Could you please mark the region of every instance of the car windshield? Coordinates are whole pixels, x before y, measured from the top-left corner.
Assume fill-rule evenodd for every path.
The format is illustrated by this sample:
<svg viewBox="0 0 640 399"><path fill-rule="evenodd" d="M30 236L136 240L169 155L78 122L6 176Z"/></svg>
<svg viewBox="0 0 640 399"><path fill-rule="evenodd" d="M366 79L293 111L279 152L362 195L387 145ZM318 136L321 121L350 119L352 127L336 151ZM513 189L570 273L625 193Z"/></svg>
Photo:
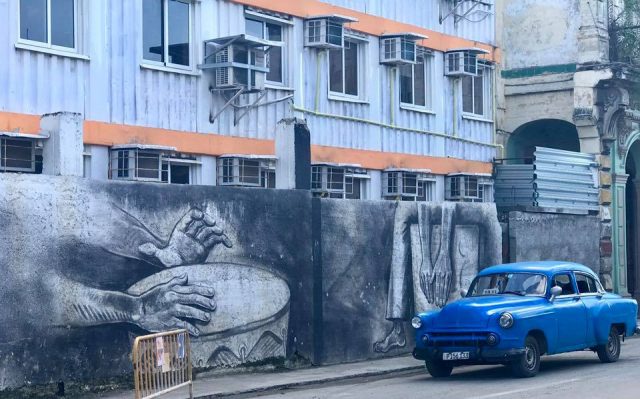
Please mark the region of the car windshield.
<svg viewBox="0 0 640 399"><path fill-rule="evenodd" d="M525 296L541 296L545 295L547 283L546 276L540 274L524 273L501 273L481 276L476 277L471 286L467 296L483 296L507 294Z"/></svg>

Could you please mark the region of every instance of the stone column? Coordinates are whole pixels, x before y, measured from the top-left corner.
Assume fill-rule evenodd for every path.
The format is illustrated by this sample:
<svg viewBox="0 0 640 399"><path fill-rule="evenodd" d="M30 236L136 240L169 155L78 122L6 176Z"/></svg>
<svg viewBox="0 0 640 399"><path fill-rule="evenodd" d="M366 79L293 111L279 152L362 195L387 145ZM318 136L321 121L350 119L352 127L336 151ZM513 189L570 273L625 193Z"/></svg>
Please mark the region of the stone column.
<svg viewBox="0 0 640 399"><path fill-rule="evenodd" d="M43 152L43 174L47 175L66 176L72 176L83 177L83 119L81 114L65 112L59 112L57 113L42 115L40 126L41 132L50 135L49 139L44 141Z"/></svg>
<svg viewBox="0 0 640 399"><path fill-rule="evenodd" d="M640 297L640 269L639 271L640 261L640 210L637 206L640 205L640 181L635 181L633 182L635 202L636 206L633 230L634 237L633 238L634 245L633 252L634 266L633 280L634 292L634 297ZM627 211L629 208L630 204L627 204Z"/></svg>
<svg viewBox="0 0 640 399"><path fill-rule="evenodd" d="M281 189L304 189L309 190L311 187L311 160L310 133L305 121L297 118L282 119L277 126L275 143L277 160L276 171L276 188Z"/></svg>
<svg viewBox="0 0 640 399"><path fill-rule="evenodd" d="M629 176L626 174L616 174L614 177L614 184L613 188L615 201L612 204L614 223L614 237L612 249L613 261L613 267L614 292L624 296L630 296L628 292L627 272L626 233L626 183Z"/></svg>

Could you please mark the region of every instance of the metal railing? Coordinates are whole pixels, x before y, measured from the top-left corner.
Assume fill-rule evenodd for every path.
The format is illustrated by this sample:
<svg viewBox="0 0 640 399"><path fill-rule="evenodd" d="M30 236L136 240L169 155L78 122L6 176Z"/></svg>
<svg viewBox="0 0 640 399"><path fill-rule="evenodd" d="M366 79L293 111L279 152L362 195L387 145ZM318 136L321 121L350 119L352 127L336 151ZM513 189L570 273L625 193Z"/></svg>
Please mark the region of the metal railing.
<svg viewBox="0 0 640 399"><path fill-rule="evenodd" d="M172 331L137 337L133 345L133 362L136 399L144 399L155 398L186 386L189 386L189 398L193 398L192 370L189 333L185 330Z"/></svg>

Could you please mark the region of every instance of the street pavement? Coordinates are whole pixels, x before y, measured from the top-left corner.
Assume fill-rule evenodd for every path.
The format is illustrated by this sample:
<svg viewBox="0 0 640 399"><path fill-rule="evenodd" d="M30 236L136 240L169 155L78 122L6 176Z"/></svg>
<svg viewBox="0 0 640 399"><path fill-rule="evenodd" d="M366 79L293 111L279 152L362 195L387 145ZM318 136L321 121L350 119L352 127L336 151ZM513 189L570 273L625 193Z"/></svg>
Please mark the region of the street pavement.
<svg viewBox="0 0 640 399"><path fill-rule="evenodd" d="M598 361L597 355L591 352L579 352L543 358L541 372L537 377L529 379L513 379L504 366L480 366L454 369L453 375L447 379L434 380L424 371L407 371L380 377L364 378L320 386L312 386L296 389L276 392L261 396L260 399L296 399L353 398L380 399L405 398L462 399L540 399L544 398L563 399L640 399L640 339L628 339L623 345L621 359L615 364L603 364Z"/></svg>
<svg viewBox="0 0 640 399"><path fill-rule="evenodd" d="M194 396L199 399L210 398L313 399L356 398L377 399L411 398L456 399L540 399L544 398L563 399L640 399L640 338L632 338L623 343L621 359L615 364L601 364L595 353L587 351L544 357L540 373L537 377L529 379L516 379L511 377L508 370L502 366L473 366L454 369L451 378L435 380L427 374L421 362L408 357L401 357L364 362L281 372L217 375L200 375L194 383ZM126 391L92 396L104 399L118 399L133 398L133 392ZM169 399L176 399L188 397L185 389L165 396Z"/></svg>

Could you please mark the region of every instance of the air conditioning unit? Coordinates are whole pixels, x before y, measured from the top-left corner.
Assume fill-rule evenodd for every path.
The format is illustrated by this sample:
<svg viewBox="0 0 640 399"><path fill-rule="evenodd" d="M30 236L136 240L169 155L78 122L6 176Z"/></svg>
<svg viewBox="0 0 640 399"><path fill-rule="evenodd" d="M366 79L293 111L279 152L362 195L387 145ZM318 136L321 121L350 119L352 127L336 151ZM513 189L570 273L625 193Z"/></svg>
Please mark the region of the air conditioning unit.
<svg viewBox="0 0 640 399"><path fill-rule="evenodd" d="M336 48L342 48L344 44L344 23L357 22L357 19L336 15L329 15L327 16L318 16L305 20L304 25L305 46L310 47L327 49Z"/></svg>
<svg viewBox="0 0 640 399"><path fill-rule="evenodd" d="M250 48L240 45L231 45L216 54L215 59L216 64L224 65L231 64L228 66L222 66L215 68L215 78L214 87L218 89L224 89L242 86L248 90L262 90L264 87L266 72L262 71L257 68L266 69L266 59L264 50L256 48Z"/></svg>
<svg viewBox="0 0 640 399"><path fill-rule="evenodd" d="M234 37L216 39L205 41L205 62L198 67L204 70L212 70L214 74L213 87L217 90L242 89L246 92L260 91L264 89L264 85L268 69L266 65L266 50L275 43L265 40L248 37L244 35L232 36Z"/></svg>
<svg viewBox="0 0 640 399"><path fill-rule="evenodd" d="M410 33L401 33L395 34L383 35L380 40L380 63L383 64L394 65L415 64L416 60L417 48L416 41L422 39L426 39L426 36Z"/></svg>
<svg viewBox="0 0 640 399"><path fill-rule="evenodd" d="M488 51L475 48L470 49L460 49L449 51L445 53L445 75L454 77L463 76L478 76L478 55L488 53Z"/></svg>

